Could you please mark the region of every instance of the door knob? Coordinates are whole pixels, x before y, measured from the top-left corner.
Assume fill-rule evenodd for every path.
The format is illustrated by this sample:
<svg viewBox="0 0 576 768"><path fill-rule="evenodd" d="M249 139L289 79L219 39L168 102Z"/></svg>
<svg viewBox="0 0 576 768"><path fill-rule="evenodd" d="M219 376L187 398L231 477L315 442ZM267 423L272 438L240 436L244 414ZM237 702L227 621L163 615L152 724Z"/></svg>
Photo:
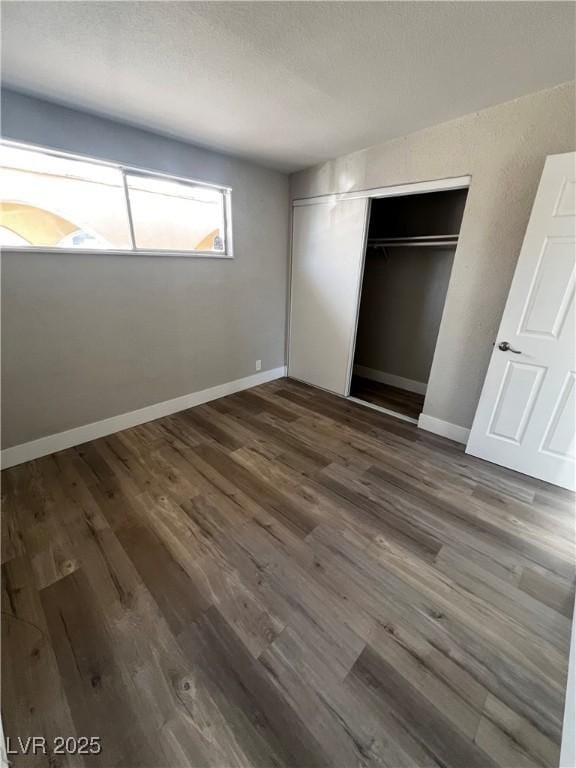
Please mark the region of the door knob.
<svg viewBox="0 0 576 768"><path fill-rule="evenodd" d="M498 343L498 346L499 350L504 351L509 351L516 354L521 354L521 351L515 349L510 346L509 342L505 341Z"/></svg>

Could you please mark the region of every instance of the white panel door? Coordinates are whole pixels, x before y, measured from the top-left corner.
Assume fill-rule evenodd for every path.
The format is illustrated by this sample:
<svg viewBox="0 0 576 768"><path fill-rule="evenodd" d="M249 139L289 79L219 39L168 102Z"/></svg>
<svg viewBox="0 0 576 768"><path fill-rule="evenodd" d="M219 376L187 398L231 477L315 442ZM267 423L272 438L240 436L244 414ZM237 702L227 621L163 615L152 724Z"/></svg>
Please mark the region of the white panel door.
<svg viewBox="0 0 576 768"><path fill-rule="evenodd" d="M368 199L353 199L294 206L293 214L291 301L288 375L294 378L342 395L348 394L349 384L348 378L352 359L363 265L368 208Z"/></svg>
<svg viewBox="0 0 576 768"><path fill-rule="evenodd" d="M575 303L576 263L576 152L547 158L538 190L467 446L468 453L572 490L576 487L575 443L576 395Z"/></svg>

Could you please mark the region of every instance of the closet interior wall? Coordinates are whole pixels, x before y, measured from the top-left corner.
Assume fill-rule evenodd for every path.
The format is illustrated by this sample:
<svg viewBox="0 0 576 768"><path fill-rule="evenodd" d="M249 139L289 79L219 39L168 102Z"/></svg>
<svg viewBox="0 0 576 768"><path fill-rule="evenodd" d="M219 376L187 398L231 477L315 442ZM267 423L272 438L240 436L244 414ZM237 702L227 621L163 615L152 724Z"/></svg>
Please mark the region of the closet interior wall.
<svg viewBox="0 0 576 768"><path fill-rule="evenodd" d="M433 358L466 199L467 190L455 190L372 200L358 324L351 395L415 419L421 413Z"/></svg>

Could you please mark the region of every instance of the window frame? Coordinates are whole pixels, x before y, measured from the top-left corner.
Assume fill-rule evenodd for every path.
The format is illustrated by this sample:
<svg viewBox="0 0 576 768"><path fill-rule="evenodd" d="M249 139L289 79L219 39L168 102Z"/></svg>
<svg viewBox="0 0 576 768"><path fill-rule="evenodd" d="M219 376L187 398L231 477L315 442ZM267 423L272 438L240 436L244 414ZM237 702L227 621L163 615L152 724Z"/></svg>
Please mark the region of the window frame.
<svg viewBox="0 0 576 768"><path fill-rule="evenodd" d="M123 188L130 233L131 248L123 249L57 247L49 246L0 246L0 252L21 252L55 254L142 256L162 256L184 258L201 258L234 259L232 223L232 187L165 173L141 167L117 163L79 154L50 149L38 145L0 139L0 145L86 163L114 168L122 174ZM133 225L129 194L126 175L135 175L168 180L191 186L198 186L216 190L222 194L223 202L224 232L224 251L173 250L167 249L145 249L137 247Z"/></svg>

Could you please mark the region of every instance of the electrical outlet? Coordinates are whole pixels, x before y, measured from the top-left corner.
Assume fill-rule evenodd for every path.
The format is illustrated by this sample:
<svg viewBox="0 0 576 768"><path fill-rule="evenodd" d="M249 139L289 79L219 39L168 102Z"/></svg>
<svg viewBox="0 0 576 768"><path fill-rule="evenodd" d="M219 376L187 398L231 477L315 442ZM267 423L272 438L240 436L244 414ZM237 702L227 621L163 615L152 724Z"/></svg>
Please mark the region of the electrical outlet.
<svg viewBox="0 0 576 768"><path fill-rule="evenodd" d="M256 371L260 371L262 366L261 360L256 360L256 364L255 365Z"/></svg>

